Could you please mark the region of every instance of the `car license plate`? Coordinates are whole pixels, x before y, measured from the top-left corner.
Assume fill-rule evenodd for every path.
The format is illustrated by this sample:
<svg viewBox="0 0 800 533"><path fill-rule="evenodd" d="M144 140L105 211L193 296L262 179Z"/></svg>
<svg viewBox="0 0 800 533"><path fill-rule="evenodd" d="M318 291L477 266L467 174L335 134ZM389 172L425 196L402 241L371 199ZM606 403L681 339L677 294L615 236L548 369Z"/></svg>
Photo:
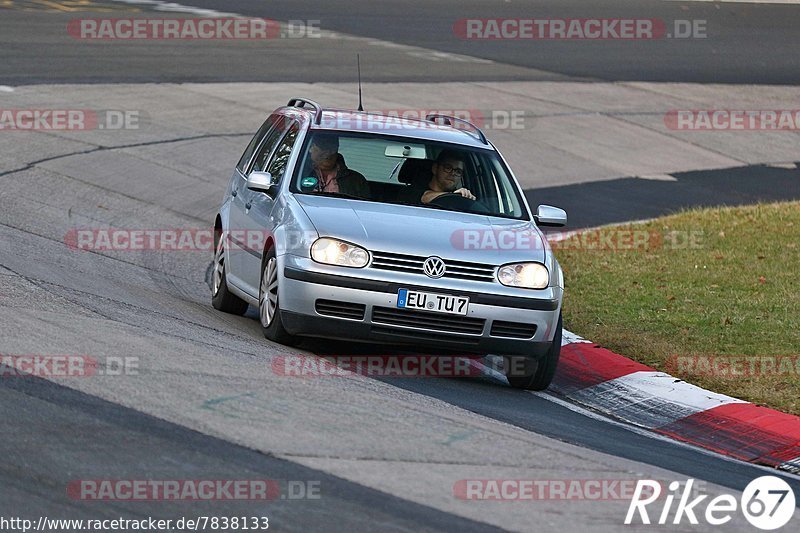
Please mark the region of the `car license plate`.
<svg viewBox="0 0 800 533"><path fill-rule="evenodd" d="M403 308L461 315L467 315L468 311L469 298L465 297L400 289L398 293L397 304L397 308Z"/></svg>

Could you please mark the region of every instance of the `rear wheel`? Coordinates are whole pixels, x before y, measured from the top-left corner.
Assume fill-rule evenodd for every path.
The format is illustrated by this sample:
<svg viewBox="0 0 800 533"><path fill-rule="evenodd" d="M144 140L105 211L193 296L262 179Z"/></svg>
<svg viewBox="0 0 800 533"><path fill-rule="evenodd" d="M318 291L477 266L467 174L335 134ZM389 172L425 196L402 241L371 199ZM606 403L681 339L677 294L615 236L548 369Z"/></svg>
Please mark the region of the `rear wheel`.
<svg viewBox="0 0 800 533"><path fill-rule="evenodd" d="M562 338L562 317L559 315L553 342L545 355L538 360L524 357L504 356L505 372L506 376L512 387L528 390L541 391L547 389L552 382L559 361Z"/></svg>
<svg viewBox="0 0 800 533"><path fill-rule="evenodd" d="M243 315L246 311L248 307L248 303L230 292L227 285L224 246L225 238L221 234L217 237L212 274L212 304L215 309L228 313L239 315Z"/></svg>
<svg viewBox="0 0 800 533"><path fill-rule="evenodd" d="M295 343L297 339L286 331L281 320L278 293L279 280L277 260L274 249L270 249L266 255L262 270L259 292L259 315L262 328L265 337L281 344L290 345Z"/></svg>

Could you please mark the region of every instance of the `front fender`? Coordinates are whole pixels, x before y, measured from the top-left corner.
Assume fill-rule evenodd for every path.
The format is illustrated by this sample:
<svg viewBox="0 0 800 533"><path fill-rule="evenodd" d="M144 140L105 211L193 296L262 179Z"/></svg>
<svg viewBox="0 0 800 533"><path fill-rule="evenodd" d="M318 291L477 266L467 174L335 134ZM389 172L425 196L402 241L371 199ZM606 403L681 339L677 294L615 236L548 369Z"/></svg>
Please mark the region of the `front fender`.
<svg viewBox="0 0 800 533"><path fill-rule="evenodd" d="M274 209L273 214L278 223L274 230L274 240L276 247L276 256L290 254L305 257L310 257L310 249L312 244L320 235L303 209L291 193L281 196Z"/></svg>

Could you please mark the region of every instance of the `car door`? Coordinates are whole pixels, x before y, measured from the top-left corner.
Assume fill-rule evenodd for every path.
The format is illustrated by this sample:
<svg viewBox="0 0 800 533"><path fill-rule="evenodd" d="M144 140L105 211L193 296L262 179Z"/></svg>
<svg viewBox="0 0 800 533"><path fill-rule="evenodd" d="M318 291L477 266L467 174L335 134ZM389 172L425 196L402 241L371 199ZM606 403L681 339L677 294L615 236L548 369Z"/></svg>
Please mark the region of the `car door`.
<svg viewBox="0 0 800 533"><path fill-rule="evenodd" d="M244 249L245 245L242 241L243 233L241 226L242 213L245 209L246 183L246 178L257 150L263 145L269 133L274 130L275 125L282 116L273 114L265 121L249 143L234 171L229 188L230 202L228 211L226 243L226 273L229 282L241 288L244 284L242 277L242 271L243 265L242 256L246 253Z"/></svg>
<svg viewBox="0 0 800 533"><path fill-rule="evenodd" d="M253 158L242 177L242 186L235 200L231 218L236 230L232 238L235 243L237 251L236 265L241 289L256 297L258 290L258 278L253 279L253 263L260 263L265 233L271 230L267 227L257 227L250 221L250 215L254 200L260 193L246 188L246 178L252 171L265 171L270 156L286 132L286 117L278 116L274 122L272 127L255 153Z"/></svg>
<svg viewBox="0 0 800 533"><path fill-rule="evenodd" d="M258 246L257 253L250 253L243 255L243 275L249 291L252 287L254 296L258 296L258 290L261 274L261 262L264 244L267 235L273 234L277 221L272 217L276 199L267 193L258 191L248 191L248 204L245 211L246 217L243 221L248 234L259 236ZM295 121L286 122L286 131L268 157L258 158L252 170L268 171L273 177L279 187L289 171L288 166L301 126Z"/></svg>

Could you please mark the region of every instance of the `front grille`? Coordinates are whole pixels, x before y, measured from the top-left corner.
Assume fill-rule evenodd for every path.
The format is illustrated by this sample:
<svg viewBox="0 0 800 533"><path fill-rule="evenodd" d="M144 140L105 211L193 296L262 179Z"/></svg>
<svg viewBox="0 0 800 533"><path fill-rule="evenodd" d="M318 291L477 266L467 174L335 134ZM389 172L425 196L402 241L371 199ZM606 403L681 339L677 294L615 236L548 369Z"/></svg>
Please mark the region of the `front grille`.
<svg viewBox="0 0 800 533"><path fill-rule="evenodd" d="M446 333L454 333L478 335L482 334L485 323L485 319L472 318L455 315L448 315L421 311L405 310L382 307L374 307L372 313L372 322L382 324L420 328L439 331Z"/></svg>
<svg viewBox="0 0 800 533"><path fill-rule="evenodd" d="M318 299L315 303L315 309L318 314L340 318L363 320L365 315L366 306L362 304L329 300Z"/></svg>
<svg viewBox="0 0 800 533"><path fill-rule="evenodd" d="M495 320L492 323L490 334L492 336L526 339L534 337L537 329L536 324L530 324Z"/></svg>
<svg viewBox="0 0 800 533"><path fill-rule="evenodd" d="M423 269L423 264L427 257L392 253L388 252L373 251L372 268L425 275ZM495 265L475 263L443 259L446 266L446 271L443 277L446 278L488 282L493 282L495 278Z"/></svg>
<svg viewBox="0 0 800 533"><path fill-rule="evenodd" d="M453 337L455 336L447 337L439 333L418 331L414 331L413 336L415 343L425 342L433 342L438 346L446 345L447 343L451 343L455 346L470 345L479 346L481 339L480 337ZM394 328L383 326L373 325L370 331L385 336L394 336L399 337L398 341L408 345L408 335L404 332Z"/></svg>

